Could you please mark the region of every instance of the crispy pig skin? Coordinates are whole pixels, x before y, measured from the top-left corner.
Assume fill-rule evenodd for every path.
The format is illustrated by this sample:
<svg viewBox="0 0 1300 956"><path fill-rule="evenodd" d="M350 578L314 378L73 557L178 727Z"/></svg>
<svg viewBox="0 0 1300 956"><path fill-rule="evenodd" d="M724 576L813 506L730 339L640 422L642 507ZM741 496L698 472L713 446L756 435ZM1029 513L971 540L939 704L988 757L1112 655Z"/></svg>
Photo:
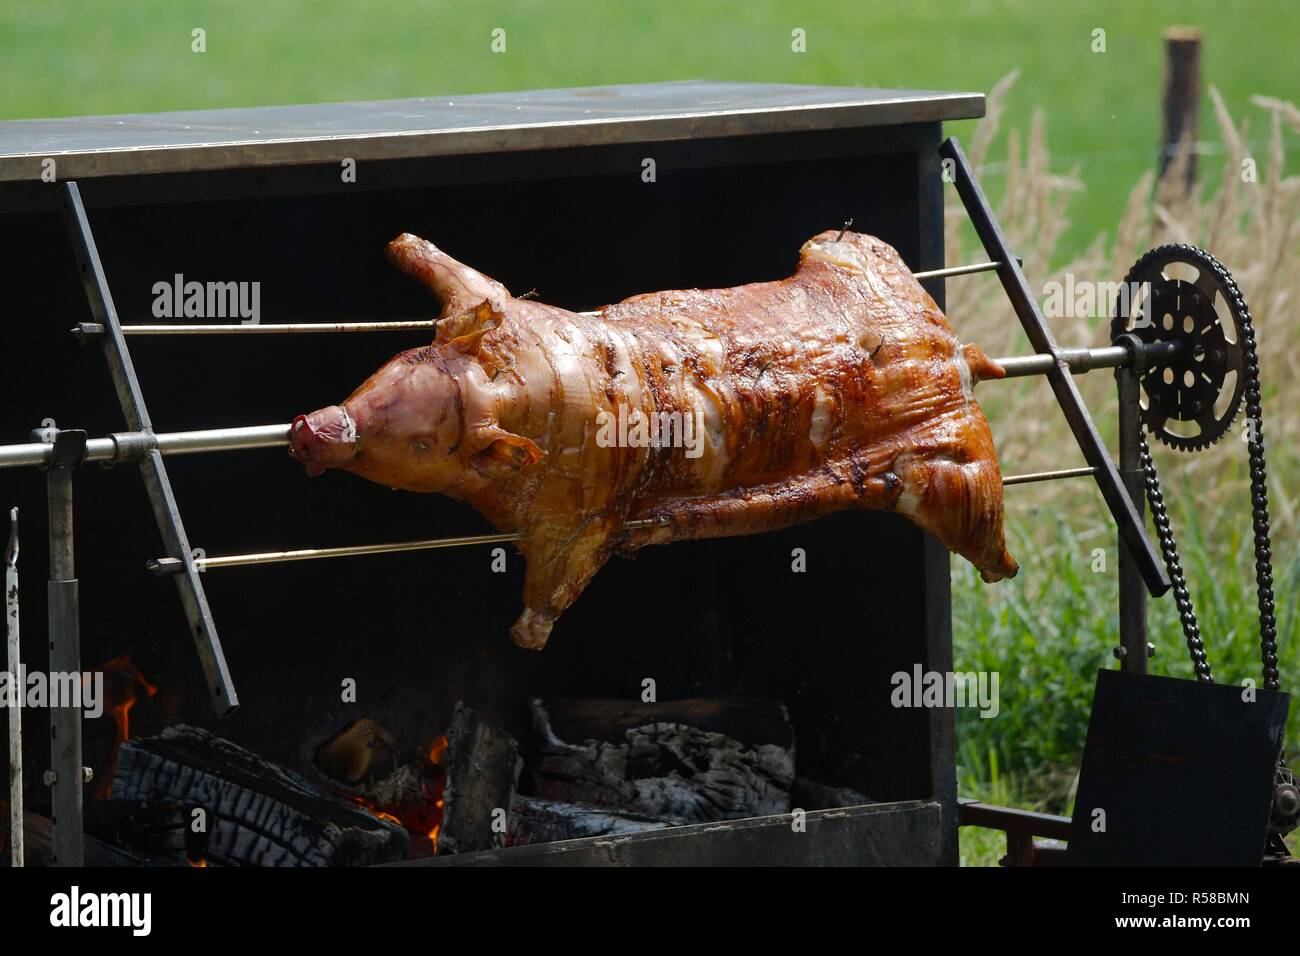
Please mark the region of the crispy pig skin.
<svg viewBox="0 0 1300 956"><path fill-rule="evenodd" d="M1005 375L977 346L960 344L944 316L891 246L869 235L828 230L805 243L791 277L726 289L665 291L634 296L590 317L510 295L504 287L408 233L389 243L389 260L430 287L443 304L435 343L396 356L341 405L313 413L291 451L313 470L335 466L393 487L445 493L468 503L503 531L518 531L527 566L523 613L510 631L517 644L542 648L554 623L612 553L685 539L751 534L782 528L848 508L896 510L973 563L987 582L1012 576L1018 568L1004 546L1002 481L989 426L971 393L976 381ZM616 424L640 412L648 418L676 413L697 427L659 448L622 440ZM654 526L624 529L625 522L652 518ZM308 447L306 437L318 433L324 450ZM345 432L351 445L324 448Z"/></svg>

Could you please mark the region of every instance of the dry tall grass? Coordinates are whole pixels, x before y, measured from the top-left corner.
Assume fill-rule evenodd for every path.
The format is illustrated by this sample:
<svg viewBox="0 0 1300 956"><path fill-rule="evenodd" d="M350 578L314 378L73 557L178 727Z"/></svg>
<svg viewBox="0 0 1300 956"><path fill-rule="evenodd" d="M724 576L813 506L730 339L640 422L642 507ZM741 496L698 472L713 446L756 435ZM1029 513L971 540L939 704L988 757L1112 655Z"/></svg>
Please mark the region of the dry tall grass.
<svg viewBox="0 0 1300 956"><path fill-rule="evenodd" d="M1209 90L1226 159L1218 185L1189 194L1182 186L1185 170L1175 162L1159 183L1152 172L1132 186L1126 209L1113 236L1099 235L1080 256L1064 262L1058 246L1066 229L1070 204L1088 201L1076 174L1052 173L1043 113L1035 112L1027 138L1014 128L1006 136L1002 163L989 159L1000 129L1005 95L1017 77L1013 72L996 85L969 148L970 158L994 193L1003 186L996 212L1036 291L1072 272L1075 281L1119 282L1144 249L1165 242L1192 242L1214 253L1234 274L1251 308L1258 339L1264 397L1264 432L1269 455L1275 555L1295 554L1298 503L1295 491L1300 373L1297 362L1300 327L1290 310L1300 301L1300 176L1284 176L1283 124L1300 131L1300 110L1290 103L1258 96L1253 101L1271 127L1267 156L1255 158L1246 148L1249 119L1235 124L1216 89ZM1028 379L980 386L978 398L991 420L1004 473L1083 465L1082 458L1044 380ZM1250 531L1244 444L1224 438L1212 450L1186 455L1162 449L1155 452L1171 497L1193 495L1203 516L1207 547L1238 548ZM1080 479L1008 489L1008 510L1018 527L1019 547L1053 548L1053 522L1033 520L1045 508L1068 514L1075 531L1088 546L1113 540L1113 528L1097 493ZM949 281L947 311L961 339L978 343L992 356L1024 354L1029 346L995 276L988 274ZM1113 375L1100 371L1076 378L1102 434L1113 444L1116 411ZM954 190L950 192L946 217L948 262L957 263L985 259ZM1051 319L1058 342L1068 346L1109 344L1109 319ZM1246 159L1257 165L1257 182L1244 181L1242 164ZM1241 414L1233 433L1240 438Z"/></svg>

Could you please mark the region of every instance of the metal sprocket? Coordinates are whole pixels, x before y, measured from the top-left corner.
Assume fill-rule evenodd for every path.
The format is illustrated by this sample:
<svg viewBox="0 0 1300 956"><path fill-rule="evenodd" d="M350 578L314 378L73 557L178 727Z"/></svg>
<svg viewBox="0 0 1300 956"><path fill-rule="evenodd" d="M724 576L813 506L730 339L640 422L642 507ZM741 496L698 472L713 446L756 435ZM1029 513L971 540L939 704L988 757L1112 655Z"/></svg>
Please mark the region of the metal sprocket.
<svg viewBox="0 0 1300 956"><path fill-rule="evenodd" d="M1173 360L1152 363L1141 375L1141 421L1160 442L1182 451L1206 449L1230 429L1241 405L1246 384L1242 300L1228 271L1210 254L1189 244L1159 246L1142 256L1130 271L1118 300L1111 330L1113 340L1129 332L1146 343L1181 342L1186 346Z"/></svg>

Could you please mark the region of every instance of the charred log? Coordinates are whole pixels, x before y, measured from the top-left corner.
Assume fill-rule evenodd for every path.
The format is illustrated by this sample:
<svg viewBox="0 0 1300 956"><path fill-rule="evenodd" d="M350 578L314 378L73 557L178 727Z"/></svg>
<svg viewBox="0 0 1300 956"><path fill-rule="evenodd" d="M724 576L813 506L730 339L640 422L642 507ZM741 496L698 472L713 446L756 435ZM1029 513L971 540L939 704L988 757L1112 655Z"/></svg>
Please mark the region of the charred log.
<svg viewBox="0 0 1300 956"><path fill-rule="evenodd" d="M126 742L121 749L111 795L122 800L176 801L202 807L206 812L208 862L223 865L290 866L360 865L400 860L409 845L405 829L316 786L294 772L263 759L229 741L194 727L179 725L165 729L159 736Z"/></svg>
<svg viewBox="0 0 1300 956"><path fill-rule="evenodd" d="M447 737L447 745L444 757L445 784L442 828L438 838L438 853L461 853L504 846L509 813L521 767L518 746L515 739L482 718L474 711L458 701Z"/></svg>
<svg viewBox="0 0 1300 956"><path fill-rule="evenodd" d="M86 832L115 846L145 855L156 861L164 857L177 866L207 859L208 832L194 827L196 805L169 800L158 801L105 799L89 801L85 804L84 817Z"/></svg>
<svg viewBox="0 0 1300 956"><path fill-rule="evenodd" d="M516 795L510 808L508 833L505 846L518 846L588 837L628 833L668 828L673 823L606 809Z"/></svg>
<svg viewBox="0 0 1300 956"><path fill-rule="evenodd" d="M582 805L678 824L716 821L788 812L794 772L794 735L783 703L750 699L688 700L648 704L618 700L533 700L532 706L536 743L527 783L530 794L544 799Z"/></svg>

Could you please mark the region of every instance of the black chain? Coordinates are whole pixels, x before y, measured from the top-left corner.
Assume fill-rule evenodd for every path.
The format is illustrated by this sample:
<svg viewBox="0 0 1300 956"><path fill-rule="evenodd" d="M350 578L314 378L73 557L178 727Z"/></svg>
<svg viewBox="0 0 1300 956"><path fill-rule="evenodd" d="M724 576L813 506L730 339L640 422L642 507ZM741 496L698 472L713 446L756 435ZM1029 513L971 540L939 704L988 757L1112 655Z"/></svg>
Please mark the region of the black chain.
<svg viewBox="0 0 1300 956"><path fill-rule="evenodd" d="M1172 585L1172 591L1197 679L1206 682L1214 682L1184 574L1153 459L1144 434L1139 440L1140 462L1143 470L1147 498L1150 506L1160 548L1166 564Z"/></svg>
<svg viewBox="0 0 1300 956"><path fill-rule="evenodd" d="M1264 687L1269 690L1279 689L1276 618L1271 557L1270 532L1261 395L1256 341L1249 309L1232 275L1213 255L1189 244L1164 245L1145 254L1130 271L1125 283L1137 282L1152 258L1166 258L1172 254L1185 261L1190 260L1211 271L1231 302L1239 327L1245 382L1244 389L1256 574ZM1168 569L1183 630L1197 679L1208 683L1213 680L1153 460L1144 434L1139 444L1146 491L1163 557Z"/></svg>

